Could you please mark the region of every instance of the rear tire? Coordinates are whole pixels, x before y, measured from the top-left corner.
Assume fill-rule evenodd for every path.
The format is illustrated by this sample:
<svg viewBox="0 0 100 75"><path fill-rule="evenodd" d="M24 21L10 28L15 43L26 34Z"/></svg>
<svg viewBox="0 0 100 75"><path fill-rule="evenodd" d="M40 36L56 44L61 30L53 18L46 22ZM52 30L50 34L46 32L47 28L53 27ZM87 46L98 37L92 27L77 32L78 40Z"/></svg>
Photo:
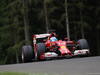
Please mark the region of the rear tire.
<svg viewBox="0 0 100 75"><path fill-rule="evenodd" d="M32 48L32 46L28 45L24 46L22 48L22 61L23 63L28 62L32 62L32 60L34 57L34 52Z"/></svg>
<svg viewBox="0 0 100 75"><path fill-rule="evenodd" d="M45 53L46 49L46 47L44 43L38 43L36 46L36 50L35 57L37 61L43 60L41 58L40 59L41 53Z"/></svg>

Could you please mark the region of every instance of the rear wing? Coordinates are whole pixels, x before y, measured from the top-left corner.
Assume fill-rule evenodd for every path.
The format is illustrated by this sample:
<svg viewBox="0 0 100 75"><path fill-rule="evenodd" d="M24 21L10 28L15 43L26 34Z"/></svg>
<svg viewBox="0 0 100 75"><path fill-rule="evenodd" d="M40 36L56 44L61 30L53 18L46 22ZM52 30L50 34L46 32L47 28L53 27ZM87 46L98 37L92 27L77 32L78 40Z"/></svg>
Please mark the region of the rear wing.
<svg viewBox="0 0 100 75"><path fill-rule="evenodd" d="M48 37L51 35L49 34L37 34L35 35L36 39Z"/></svg>
<svg viewBox="0 0 100 75"><path fill-rule="evenodd" d="M34 50L36 50L37 39L39 39L49 37L49 40L52 36L56 36L56 34L54 33L50 33L52 34L35 34L33 37Z"/></svg>

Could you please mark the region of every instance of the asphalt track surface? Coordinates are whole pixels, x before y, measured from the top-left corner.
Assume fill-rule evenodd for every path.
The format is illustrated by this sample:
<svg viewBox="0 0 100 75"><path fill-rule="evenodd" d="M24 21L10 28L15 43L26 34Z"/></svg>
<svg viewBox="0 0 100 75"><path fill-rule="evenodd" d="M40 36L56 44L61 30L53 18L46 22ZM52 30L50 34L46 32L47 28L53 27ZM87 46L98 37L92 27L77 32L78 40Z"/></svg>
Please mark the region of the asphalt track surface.
<svg viewBox="0 0 100 75"><path fill-rule="evenodd" d="M1 65L0 68L0 72L6 72L4 71L13 72L18 72L33 73L37 73L35 74L40 73L42 73L48 75L48 74L55 75L100 75L100 56L96 56L98 57L89 57L77 58L65 59L61 59L51 60L38 62L24 63L19 64L5 65Z"/></svg>

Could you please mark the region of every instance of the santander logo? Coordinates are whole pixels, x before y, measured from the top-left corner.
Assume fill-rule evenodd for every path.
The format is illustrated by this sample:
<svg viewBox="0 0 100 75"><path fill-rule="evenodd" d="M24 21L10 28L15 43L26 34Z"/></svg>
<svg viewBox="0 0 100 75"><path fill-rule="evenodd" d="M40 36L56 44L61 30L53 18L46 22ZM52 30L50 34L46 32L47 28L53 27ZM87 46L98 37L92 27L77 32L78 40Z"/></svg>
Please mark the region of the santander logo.
<svg viewBox="0 0 100 75"><path fill-rule="evenodd" d="M78 51L78 53L82 53L82 51Z"/></svg>
<svg viewBox="0 0 100 75"><path fill-rule="evenodd" d="M53 54L50 54L46 56L51 56Z"/></svg>

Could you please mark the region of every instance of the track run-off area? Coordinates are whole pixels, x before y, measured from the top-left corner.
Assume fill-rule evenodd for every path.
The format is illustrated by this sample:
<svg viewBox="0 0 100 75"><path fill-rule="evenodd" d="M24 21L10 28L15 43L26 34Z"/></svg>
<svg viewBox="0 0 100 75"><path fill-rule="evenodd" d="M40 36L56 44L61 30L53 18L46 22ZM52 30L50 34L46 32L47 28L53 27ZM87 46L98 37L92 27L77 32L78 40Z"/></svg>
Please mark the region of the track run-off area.
<svg viewBox="0 0 100 75"><path fill-rule="evenodd" d="M46 74L46 75L50 74L53 75L51 74L56 75L100 75L100 56L97 56L93 57L89 57L73 58L67 59L63 58L63 59L50 60L37 62L25 63L16 64L4 65L0 65L0 72L18 72L31 73L35 73Z"/></svg>

